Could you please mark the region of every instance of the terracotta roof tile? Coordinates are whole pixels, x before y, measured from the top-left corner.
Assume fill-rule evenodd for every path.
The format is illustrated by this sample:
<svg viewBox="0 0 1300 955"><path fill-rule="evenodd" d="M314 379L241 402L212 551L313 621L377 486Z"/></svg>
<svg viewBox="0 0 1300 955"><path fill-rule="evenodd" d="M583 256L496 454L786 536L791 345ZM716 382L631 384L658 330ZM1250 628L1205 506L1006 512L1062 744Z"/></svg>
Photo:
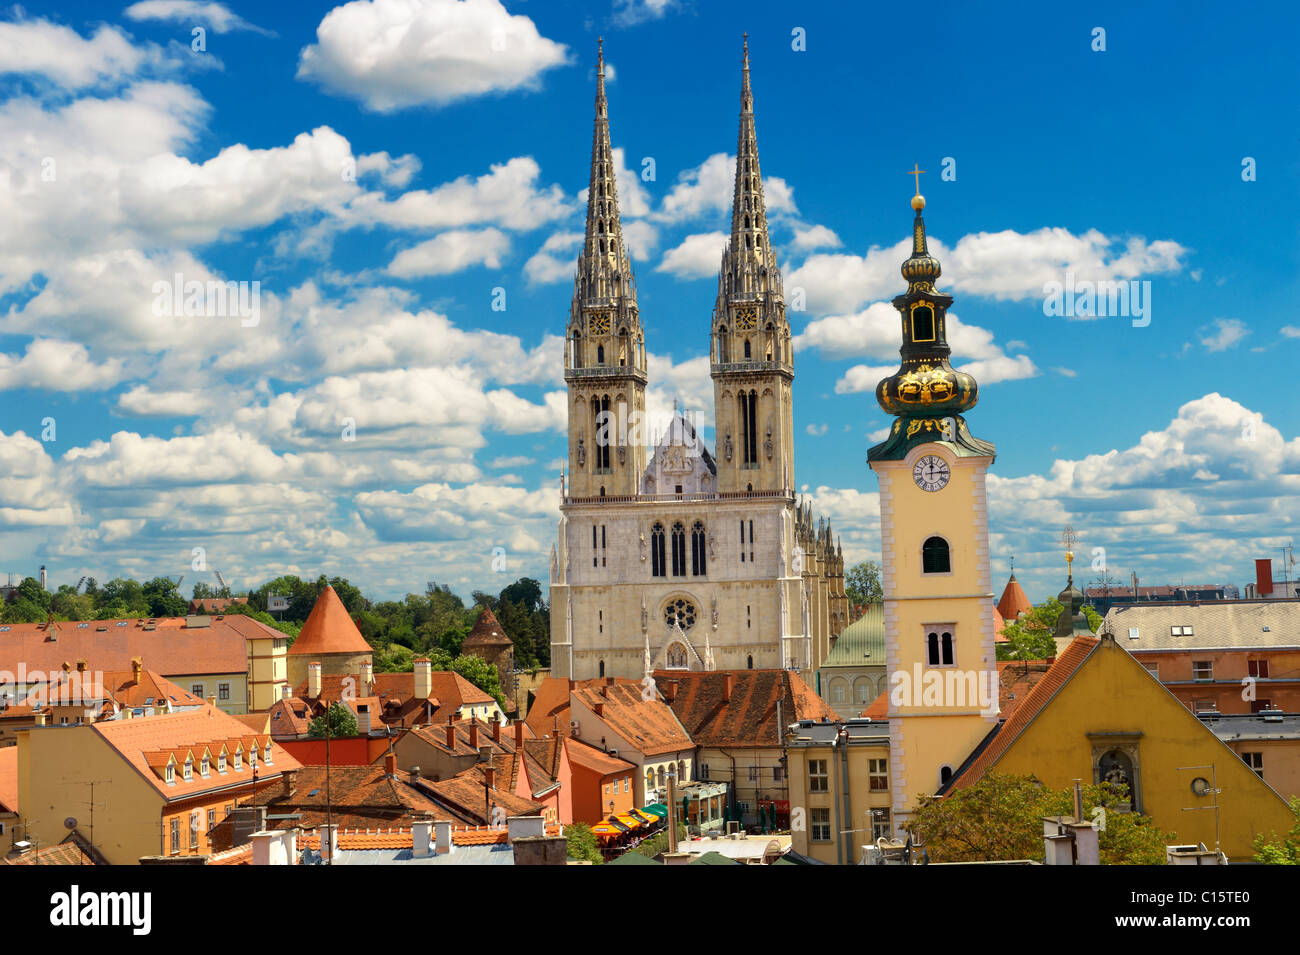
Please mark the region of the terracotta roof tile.
<svg viewBox="0 0 1300 955"><path fill-rule="evenodd" d="M603 711L601 721L639 751L647 755L655 755L694 748L695 744L670 707L659 699L643 700L641 687L629 682L574 688L571 696L592 711L599 705Z"/></svg>
<svg viewBox="0 0 1300 955"><path fill-rule="evenodd" d="M363 654L372 652L370 646L361 635L346 608L332 586L327 585L319 595L297 638L288 651L291 655Z"/></svg>
<svg viewBox="0 0 1300 955"><path fill-rule="evenodd" d="M504 629L491 609L484 606L479 616L463 644L462 650L466 647L500 647L513 646L513 642L505 633Z"/></svg>
<svg viewBox="0 0 1300 955"><path fill-rule="evenodd" d="M1032 609L1032 604L1013 573L1010 577L996 606L997 611L1005 621L1015 621L1021 613Z"/></svg>
<svg viewBox="0 0 1300 955"><path fill-rule="evenodd" d="M610 755L595 747L570 737L563 737L566 756L571 763L604 776L624 772L635 769L635 765L618 757Z"/></svg>
<svg viewBox="0 0 1300 955"><path fill-rule="evenodd" d="M781 745L777 703L781 703L781 718L787 725L797 720L838 719L837 715L800 676L784 669L696 672L656 671L655 678L662 692L665 681L676 681L677 688L669 705L696 745L719 747L775 747Z"/></svg>

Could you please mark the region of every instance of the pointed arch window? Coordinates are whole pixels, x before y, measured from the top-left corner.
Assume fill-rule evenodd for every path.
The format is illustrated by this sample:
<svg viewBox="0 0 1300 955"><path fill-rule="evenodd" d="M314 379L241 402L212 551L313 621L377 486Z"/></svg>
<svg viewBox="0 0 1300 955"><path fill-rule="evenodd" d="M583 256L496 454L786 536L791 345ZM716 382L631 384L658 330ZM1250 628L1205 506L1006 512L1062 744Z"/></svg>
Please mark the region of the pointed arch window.
<svg viewBox="0 0 1300 955"><path fill-rule="evenodd" d="M602 658L599 662L599 677L604 679L605 673L605 662Z"/></svg>
<svg viewBox="0 0 1300 955"><path fill-rule="evenodd" d="M684 526L680 521L673 525L671 534L672 556L672 576L679 577L686 575L686 535Z"/></svg>
<svg viewBox="0 0 1300 955"><path fill-rule="evenodd" d="M662 523L655 523L651 531L651 563L652 577L665 577L665 532Z"/></svg>
<svg viewBox="0 0 1300 955"><path fill-rule="evenodd" d="M743 465L751 467L757 465L758 460L757 447L757 392L753 390L747 392L741 392L739 396L739 406L741 430L741 440ZM748 358L748 341L746 348Z"/></svg>
<svg viewBox="0 0 1300 955"><path fill-rule="evenodd" d="M610 420L610 395L592 398L593 423L595 468L598 473L608 473L610 469L610 455L611 433L615 423Z"/></svg>
<svg viewBox="0 0 1300 955"><path fill-rule="evenodd" d="M749 361L752 357L751 350L751 343L749 339L745 339L743 349L744 359Z"/></svg>
<svg viewBox="0 0 1300 955"><path fill-rule="evenodd" d="M729 361L728 336L727 327L723 326L719 329L718 336L718 359L720 363L726 363Z"/></svg>
<svg viewBox="0 0 1300 955"><path fill-rule="evenodd" d="M951 573L951 563L948 543L941 537L935 536L929 538L924 542L922 550L923 574Z"/></svg>
<svg viewBox="0 0 1300 955"><path fill-rule="evenodd" d="M691 570L693 576L704 576L706 572L706 537L704 525L699 520L693 523L691 538Z"/></svg>
<svg viewBox="0 0 1300 955"><path fill-rule="evenodd" d="M603 366L605 363L605 350L603 345L598 345L597 352L597 364Z"/></svg>
<svg viewBox="0 0 1300 955"><path fill-rule="evenodd" d="M574 330L572 340L572 367L579 368L583 367L581 343L581 336L579 331Z"/></svg>

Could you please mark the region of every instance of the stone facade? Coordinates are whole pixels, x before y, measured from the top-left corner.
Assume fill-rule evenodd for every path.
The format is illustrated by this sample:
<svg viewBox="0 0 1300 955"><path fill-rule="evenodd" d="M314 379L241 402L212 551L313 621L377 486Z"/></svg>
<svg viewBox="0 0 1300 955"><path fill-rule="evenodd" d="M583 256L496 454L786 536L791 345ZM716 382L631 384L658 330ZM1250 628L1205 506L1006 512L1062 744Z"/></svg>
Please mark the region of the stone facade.
<svg viewBox="0 0 1300 955"><path fill-rule="evenodd" d="M716 454L705 447L688 417L676 414L656 439L644 418L646 375L644 335L619 219L601 58L599 67L586 238L578 264L565 348L569 417L568 483L561 487L561 517L551 563L552 673L570 679L616 676L640 679L656 668L695 670L789 667L812 675L847 619L842 553L827 524L796 500L793 463L792 353L777 261L768 241L746 49L731 239L722 261L710 337L711 374L715 385Z"/></svg>

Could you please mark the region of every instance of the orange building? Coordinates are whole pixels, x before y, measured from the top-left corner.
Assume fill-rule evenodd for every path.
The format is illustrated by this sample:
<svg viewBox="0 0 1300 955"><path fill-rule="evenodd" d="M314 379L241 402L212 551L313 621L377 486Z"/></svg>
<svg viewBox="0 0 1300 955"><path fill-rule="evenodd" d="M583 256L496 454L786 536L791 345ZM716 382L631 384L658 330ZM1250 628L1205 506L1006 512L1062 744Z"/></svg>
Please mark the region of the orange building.
<svg viewBox="0 0 1300 955"><path fill-rule="evenodd" d="M594 823L638 807L632 786L637 766L576 739L565 738L564 749L571 774L571 816L566 821Z"/></svg>
<svg viewBox="0 0 1300 955"><path fill-rule="evenodd" d="M26 839L42 846L63 840L69 827L81 831L112 864L137 864L143 856L207 854L209 847L208 833L235 807L266 787L281 786L281 775L301 765L267 736L251 734L244 724L206 703L202 708L185 712L88 724L39 727L18 734L18 800Z"/></svg>

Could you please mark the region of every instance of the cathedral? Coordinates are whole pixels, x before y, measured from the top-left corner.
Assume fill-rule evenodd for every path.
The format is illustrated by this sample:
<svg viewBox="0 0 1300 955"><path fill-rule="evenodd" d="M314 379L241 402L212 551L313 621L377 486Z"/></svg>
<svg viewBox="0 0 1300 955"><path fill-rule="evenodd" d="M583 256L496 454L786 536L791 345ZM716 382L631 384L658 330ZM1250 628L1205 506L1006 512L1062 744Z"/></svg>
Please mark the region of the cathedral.
<svg viewBox="0 0 1300 955"><path fill-rule="evenodd" d="M842 552L828 522L816 518L794 492L793 354L778 263L768 235L746 43L743 60L740 118L730 240L723 251L709 335L716 450L705 447L690 418L675 411L668 426L651 436L646 419L646 329L640 318L635 281L620 222L605 86L603 50L598 58L595 116L584 245L578 261L564 350L569 446L557 541L551 556L551 659L554 676L578 679L608 676L641 679L655 669L691 670L781 668L797 670L817 689L815 671L848 621Z"/></svg>

